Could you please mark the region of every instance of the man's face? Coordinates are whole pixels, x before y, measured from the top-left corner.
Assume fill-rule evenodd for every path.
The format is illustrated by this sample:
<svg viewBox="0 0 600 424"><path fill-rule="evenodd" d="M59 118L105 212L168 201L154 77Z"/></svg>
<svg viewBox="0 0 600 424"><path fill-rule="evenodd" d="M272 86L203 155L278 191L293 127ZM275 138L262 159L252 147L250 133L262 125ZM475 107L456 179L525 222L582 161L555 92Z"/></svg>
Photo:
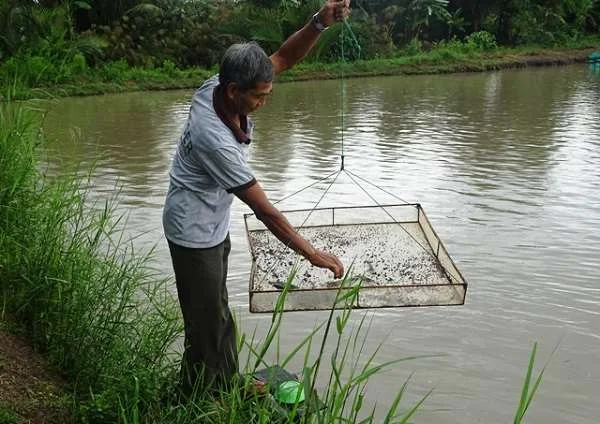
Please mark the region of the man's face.
<svg viewBox="0 0 600 424"><path fill-rule="evenodd" d="M237 90L237 106L240 114L247 115L255 111L266 103L267 96L271 95L272 89L272 82L258 82L254 88L246 90Z"/></svg>

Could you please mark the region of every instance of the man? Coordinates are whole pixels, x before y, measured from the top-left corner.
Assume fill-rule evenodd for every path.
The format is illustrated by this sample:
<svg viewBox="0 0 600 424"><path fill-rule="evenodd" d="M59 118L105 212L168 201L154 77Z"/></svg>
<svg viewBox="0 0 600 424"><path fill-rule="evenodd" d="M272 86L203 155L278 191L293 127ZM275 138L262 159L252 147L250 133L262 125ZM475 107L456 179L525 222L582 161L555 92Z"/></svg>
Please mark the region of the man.
<svg viewBox="0 0 600 424"><path fill-rule="evenodd" d="M337 279L344 273L343 265L337 257L314 248L296 232L286 219L269 201L247 165L247 155L253 126L248 114L263 106L271 90L274 76L291 67L305 56L317 41L321 32L329 26L346 18L349 13L349 0L328 0L304 27L288 38L270 58L256 43L235 44L224 53L219 74L206 81L194 94L189 116L175 154L170 173L170 185L163 212L163 224L173 263L179 299L185 325L185 347L182 364L183 393L189 396L197 383L201 388L218 387L238 372L237 350L234 323L228 305L226 282L230 242L229 238L230 208L234 195L249 205L259 219L284 243L310 261L313 266L330 269Z"/></svg>

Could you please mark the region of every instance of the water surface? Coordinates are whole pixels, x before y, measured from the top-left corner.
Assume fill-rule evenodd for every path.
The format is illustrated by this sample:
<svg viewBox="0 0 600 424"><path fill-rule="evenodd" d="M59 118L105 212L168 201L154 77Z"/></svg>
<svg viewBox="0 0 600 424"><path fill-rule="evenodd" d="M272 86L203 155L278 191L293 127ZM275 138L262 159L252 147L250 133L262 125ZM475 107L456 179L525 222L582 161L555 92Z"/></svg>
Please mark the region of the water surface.
<svg viewBox="0 0 600 424"><path fill-rule="evenodd" d="M600 391L600 171L600 75L582 66L439 76L369 78L346 81L343 97L340 81L327 81L277 84L267 106L256 113L251 165L271 199L281 198L338 170L343 141L346 168L406 202L420 202L469 284L466 306L372 310L368 348L384 342L378 357L381 362L407 355L443 355L400 364L374 379L367 388L367 401L384 406L391 404L397 388L413 373L406 400L413 401L436 388L414 421L424 423L484 423L512 421L533 341L540 342L539 367L543 365L557 344L537 396L528 413L528 423L597 423L600 411L595 397ZM44 123L53 163L95 163L94 193L100 200L114 194L117 179L122 186L120 209L129 213L128 232L141 235L135 242L142 249L158 244L155 265L168 275L172 274L167 246L162 238L161 207L168 184L168 169L179 132L187 116L192 90L61 99L54 104ZM248 209L237 200L233 212L229 289L231 305L239 312L245 330L264 332L271 317L247 313L250 260L242 216ZM323 313L294 313L287 315L282 334L282 350L292 347L327 316ZM341 177L321 205L373 204L372 200L350 180ZM323 183L283 202L282 209L313 207L322 194ZM371 186L366 190L380 202L399 201Z"/></svg>

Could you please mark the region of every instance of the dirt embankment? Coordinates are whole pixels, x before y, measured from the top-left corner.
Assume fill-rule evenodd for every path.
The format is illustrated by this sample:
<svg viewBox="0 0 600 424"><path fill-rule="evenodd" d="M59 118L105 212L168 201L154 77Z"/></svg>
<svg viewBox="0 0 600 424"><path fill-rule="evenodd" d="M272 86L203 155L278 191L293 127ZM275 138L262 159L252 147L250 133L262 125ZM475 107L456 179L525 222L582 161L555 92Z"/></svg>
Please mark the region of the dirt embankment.
<svg viewBox="0 0 600 424"><path fill-rule="evenodd" d="M567 65L577 63L585 63L588 57L593 51L593 49L582 49L584 50L566 51L543 51L539 54L535 55L511 56L507 56L506 67L517 67L540 66Z"/></svg>
<svg viewBox="0 0 600 424"><path fill-rule="evenodd" d="M12 423L16 424L27 423L37 424L69 422L67 388L65 383L30 345L20 337L0 329L0 423L7 424Z"/></svg>

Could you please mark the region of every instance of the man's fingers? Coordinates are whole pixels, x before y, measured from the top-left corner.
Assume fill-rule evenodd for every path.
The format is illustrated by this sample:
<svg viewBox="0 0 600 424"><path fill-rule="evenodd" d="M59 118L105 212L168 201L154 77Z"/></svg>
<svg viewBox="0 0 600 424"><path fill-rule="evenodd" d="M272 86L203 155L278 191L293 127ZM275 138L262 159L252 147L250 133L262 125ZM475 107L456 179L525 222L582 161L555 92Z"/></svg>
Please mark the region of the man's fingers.
<svg viewBox="0 0 600 424"><path fill-rule="evenodd" d="M337 264L335 265L330 267L330 270L334 273L334 277L337 278L341 278L343 274L343 271L341 267L340 268Z"/></svg>
<svg viewBox="0 0 600 424"><path fill-rule="evenodd" d="M343 273L343 267L344 269L342 262L338 259L340 258L334 257L337 267L338 266L342 273Z"/></svg>
<svg viewBox="0 0 600 424"><path fill-rule="evenodd" d="M334 255L327 252L317 250L315 257L311 261L312 264L319 267L328 269L334 273L335 278L341 278L344 273L344 267L342 263L337 256Z"/></svg>
<svg viewBox="0 0 600 424"><path fill-rule="evenodd" d="M331 2L331 7L332 7L335 18L339 20L343 19L349 16L350 12L349 8L350 2L349 0L341 0L339 1L335 1Z"/></svg>
<svg viewBox="0 0 600 424"><path fill-rule="evenodd" d="M344 268L342 262L336 256L332 255L331 256L332 261L333 260L334 264L330 269L333 271L336 278L340 278L342 277L344 272Z"/></svg>
<svg viewBox="0 0 600 424"><path fill-rule="evenodd" d="M350 7L350 0L328 0L323 6L321 10L321 17L323 21L327 26L331 26L337 22L341 22L349 16L350 12L349 5Z"/></svg>
<svg viewBox="0 0 600 424"><path fill-rule="evenodd" d="M349 8L350 4L350 1L348 0L336 0L332 1L332 3L335 7L340 9L345 8Z"/></svg>

